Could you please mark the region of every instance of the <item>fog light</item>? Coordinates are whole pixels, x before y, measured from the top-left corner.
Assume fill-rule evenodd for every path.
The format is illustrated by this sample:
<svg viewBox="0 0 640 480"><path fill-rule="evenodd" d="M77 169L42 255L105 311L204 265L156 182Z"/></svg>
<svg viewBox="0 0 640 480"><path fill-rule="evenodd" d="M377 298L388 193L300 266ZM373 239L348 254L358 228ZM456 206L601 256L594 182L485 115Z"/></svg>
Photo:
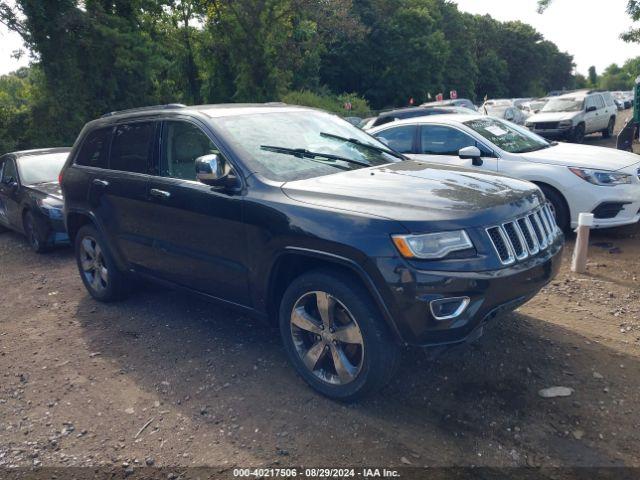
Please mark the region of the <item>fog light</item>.
<svg viewBox="0 0 640 480"><path fill-rule="evenodd" d="M435 319L441 321L453 319L459 317L467 308L470 302L470 297L452 297L431 301L430 304L430 309L432 314Z"/></svg>

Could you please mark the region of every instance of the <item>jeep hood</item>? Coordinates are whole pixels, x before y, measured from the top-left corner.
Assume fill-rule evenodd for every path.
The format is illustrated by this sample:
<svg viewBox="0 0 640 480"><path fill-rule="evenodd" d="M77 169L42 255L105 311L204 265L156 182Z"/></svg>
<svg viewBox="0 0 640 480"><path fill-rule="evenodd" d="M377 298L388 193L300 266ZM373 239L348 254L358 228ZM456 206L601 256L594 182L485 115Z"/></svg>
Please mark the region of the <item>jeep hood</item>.
<svg viewBox="0 0 640 480"><path fill-rule="evenodd" d="M527 123L550 122L556 122L568 120L572 119L582 112L543 112L532 115L526 119Z"/></svg>
<svg viewBox="0 0 640 480"><path fill-rule="evenodd" d="M634 165L640 162L640 156L633 153L609 148L585 145L564 143L559 143L548 148L532 152L514 155L520 156L532 162L571 167L577 167L597 169L617 171Z"/></svg>
<svg viewBox="0 0 640 480"><path fill-rule="evenodd" d="M377 167L367 168L303 180L287 182L282 187L283 192L293 200L325 208L336 209L395 220L403 223L410 231L425 228L424 222L439 224L439 228L451 229L496 224L530 210L541 203L543 197L538 188L530 183L495 174L463 169L454 169L448 166L410 160Z"/></svg>

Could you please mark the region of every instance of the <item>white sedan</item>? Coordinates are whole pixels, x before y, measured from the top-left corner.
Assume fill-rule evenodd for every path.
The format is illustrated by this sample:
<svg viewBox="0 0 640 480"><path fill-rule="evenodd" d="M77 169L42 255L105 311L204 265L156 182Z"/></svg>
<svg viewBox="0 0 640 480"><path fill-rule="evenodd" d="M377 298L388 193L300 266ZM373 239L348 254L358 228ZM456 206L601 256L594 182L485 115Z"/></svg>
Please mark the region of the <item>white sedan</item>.
<svg viewBox="0 0 640 480"><path fill-rule="evenodd" d="M383 141L391 148L415 159L475 169L492 171L533 182L540 187L552 205L559 225L565 230L577 227L579 213L594 212L596 229L631 224L640 221L640 158L637 154L606 148L574 144L550 142L522 127L493 117L462 115L447 115L415 118L395 122L371 129L369 133Z"/></svg>

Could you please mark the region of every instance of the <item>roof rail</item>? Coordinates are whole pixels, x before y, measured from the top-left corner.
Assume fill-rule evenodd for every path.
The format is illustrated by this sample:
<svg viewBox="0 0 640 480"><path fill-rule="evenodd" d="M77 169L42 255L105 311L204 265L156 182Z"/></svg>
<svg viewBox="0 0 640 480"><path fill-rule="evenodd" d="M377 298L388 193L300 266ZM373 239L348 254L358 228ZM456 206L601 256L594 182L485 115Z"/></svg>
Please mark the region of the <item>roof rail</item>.
<svg viewBox="0 0 640 480"><path fill-rule="evenodd" d="M141 107L129 109L118 111L113 111L102 115L101 118L104 118L120 114L129 113L141 112L153 110L170 109L178 109L185 108L187 105L176 103L172 103L170 104L160 105Z"/></svg>

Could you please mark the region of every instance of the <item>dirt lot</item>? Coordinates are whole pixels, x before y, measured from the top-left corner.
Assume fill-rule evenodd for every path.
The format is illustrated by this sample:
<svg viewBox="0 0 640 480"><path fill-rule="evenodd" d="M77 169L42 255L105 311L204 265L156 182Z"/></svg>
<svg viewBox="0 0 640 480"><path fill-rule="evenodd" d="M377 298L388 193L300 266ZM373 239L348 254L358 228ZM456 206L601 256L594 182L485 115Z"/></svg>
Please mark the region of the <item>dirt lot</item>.
<svg viewBox="0 0 640 480"><path fill-rule="evenodd" d="M20 236L5 232L0 238L0 466L111 466L118 469L150 463L161 466L337 466L341 465L436 466L640 466L640 276L640 227L597 233L591 241L589 273L579 277L568 272L572 240L568 243L562 272L553 284L515 313L495 322L478 342L439 353L408 349L396 380L381 393L357 405L341 406L311 392L288 365L275 331L230 311L178 293L146 288L121 304L105 305L92 301L83 288L69 248L42 256L31 253ZM561 385L574 390L568 398L541 399L539 389Z"/></svg>

